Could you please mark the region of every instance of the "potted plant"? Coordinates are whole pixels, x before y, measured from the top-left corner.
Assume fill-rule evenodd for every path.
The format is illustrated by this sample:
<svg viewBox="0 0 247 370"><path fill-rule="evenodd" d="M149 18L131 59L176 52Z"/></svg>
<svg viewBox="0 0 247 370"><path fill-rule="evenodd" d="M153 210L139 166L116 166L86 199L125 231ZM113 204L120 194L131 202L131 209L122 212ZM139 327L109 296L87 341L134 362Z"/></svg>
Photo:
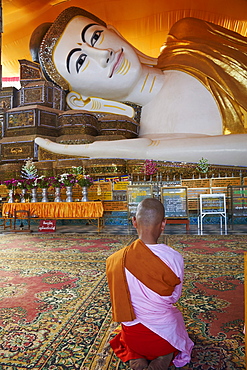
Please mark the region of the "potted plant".
<svg viewBox="0 0 247 370"><path fill-rule="evenodd" d="M61 202L61 188L63 185L60 180L60 176L53 176L49 178L50 186L54 188L55 190L54 202Z"/></svg>
<svg viewBox="0 0 247 370"><path fill-rule="evenodd" d="M71 202L73 201L72 192L72 188L73 186L76 182L76 178L74 174L69 173L65 173L58 176L60 177L59 180L62 185L62 186L66 187L66 202Z"/></svg>
<svg viewBox="0 0 247 370"><path fill-rule="evenodd" d="M85 174L85 170L83 167L79 166L77 167L73 167L73 172L76 178L76 183L80 185L82 189L82 197L81 201L88 201L88 188L93 184L93 180L90 176Z"/></svg>
<svg viewBox="0 0 247 370"><path fill-rule="evenodd" d="M49 178L44 176L45 175L38 176L40 177L35 178L34 182L35 186L42 189L42 197L41 202L48 202L48 187L50 186L50 182Z"/></svg>
<svg viewBox="0 0 247 370"><path fill-rule="evenodd" d="M18 183L18 180L14 179L9 179L11 180L6 180L2 182L7 188L9 190L8 203L13 203L14 201L14 193Z"/></svg>

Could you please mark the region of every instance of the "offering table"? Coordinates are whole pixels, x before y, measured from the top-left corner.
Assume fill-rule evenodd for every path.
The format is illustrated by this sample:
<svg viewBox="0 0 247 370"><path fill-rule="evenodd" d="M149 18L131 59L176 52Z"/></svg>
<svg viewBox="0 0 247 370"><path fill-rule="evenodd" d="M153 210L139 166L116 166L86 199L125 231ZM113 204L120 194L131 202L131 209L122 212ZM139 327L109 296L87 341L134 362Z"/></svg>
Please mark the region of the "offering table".
<svg viewBox="0 0 247 370"><path fill-rule="evenodd" d="M102 202L99 201L95 202L47 202L25 203L3 203L2 214L3 218L7 219L11 219L14 217L15 211L26 210L30 212L30 219L88 219L96 219L98 227L98 233L101 229L103 224L103 215L104 211Z"/></svg>

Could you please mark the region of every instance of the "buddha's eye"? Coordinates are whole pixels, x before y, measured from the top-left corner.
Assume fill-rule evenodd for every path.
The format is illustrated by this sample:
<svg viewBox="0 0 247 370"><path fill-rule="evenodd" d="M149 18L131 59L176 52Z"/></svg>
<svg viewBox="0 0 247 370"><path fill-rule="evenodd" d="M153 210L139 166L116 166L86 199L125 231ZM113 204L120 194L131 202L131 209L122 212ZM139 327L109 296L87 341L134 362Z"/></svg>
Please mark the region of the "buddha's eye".
<svg viewBox="0 0 247 370"><path fill-rule="evenodd" d="M100 36L103 31L104 30L99 31L101 30L98 30L94 32L92 36L90 42L91 40L91 46L94 47L94 46L100 37Z"/></svg>
<svg viewBox="0 0 247 370"><path fill-rule="evenodd" d="M76 72L78 73L83 65L87 57L87 55L85 54L81 54L78 58L76 62Z"/></svg>

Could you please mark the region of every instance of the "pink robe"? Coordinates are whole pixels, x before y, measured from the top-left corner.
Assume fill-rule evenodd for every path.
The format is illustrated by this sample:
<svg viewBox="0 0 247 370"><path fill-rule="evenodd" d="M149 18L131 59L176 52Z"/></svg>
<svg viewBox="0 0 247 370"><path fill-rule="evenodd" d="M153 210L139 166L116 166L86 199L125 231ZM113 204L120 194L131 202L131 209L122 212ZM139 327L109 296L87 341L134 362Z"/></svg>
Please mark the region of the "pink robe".
<svg viewBox="0 0 247 370"><path fill-rule="evenodd" d="M178 309L173 304L177 302L181 295L184 270L183 258L180 253L164 244L156 244L154 245L147 245L153 253L166 263L181 280L181 284L176 286L171 296L161 296L149 289L136 278L126 269L126 276L130 292L132 305L136 316L135 320L127 322L123 322L124 325L129 326L140 323L169 342L173 346L180 351L173 361L176 367L181 367L190 362L191 351L194 345L187 333L182 315Z"/></svg>

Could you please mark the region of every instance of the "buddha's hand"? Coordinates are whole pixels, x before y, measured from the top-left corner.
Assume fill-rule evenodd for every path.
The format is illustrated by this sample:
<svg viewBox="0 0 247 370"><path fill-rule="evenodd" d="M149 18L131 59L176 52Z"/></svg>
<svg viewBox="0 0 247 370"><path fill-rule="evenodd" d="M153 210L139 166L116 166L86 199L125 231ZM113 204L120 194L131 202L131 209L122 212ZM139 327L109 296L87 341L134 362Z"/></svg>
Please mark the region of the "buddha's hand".
<svg viewBox="0 0 247 370"><path fill-rule="evenodd" d="M96 141L92 143L88 144L62 144L51 141L50 140L39 137L35 139L35 143L45 150L55 153L64 155L84 157L93 158L123 158L130 159L134 158L138 159L145 158L147 148L150 144L151 140L146 138L128 139L108 141Z"/></svg>

